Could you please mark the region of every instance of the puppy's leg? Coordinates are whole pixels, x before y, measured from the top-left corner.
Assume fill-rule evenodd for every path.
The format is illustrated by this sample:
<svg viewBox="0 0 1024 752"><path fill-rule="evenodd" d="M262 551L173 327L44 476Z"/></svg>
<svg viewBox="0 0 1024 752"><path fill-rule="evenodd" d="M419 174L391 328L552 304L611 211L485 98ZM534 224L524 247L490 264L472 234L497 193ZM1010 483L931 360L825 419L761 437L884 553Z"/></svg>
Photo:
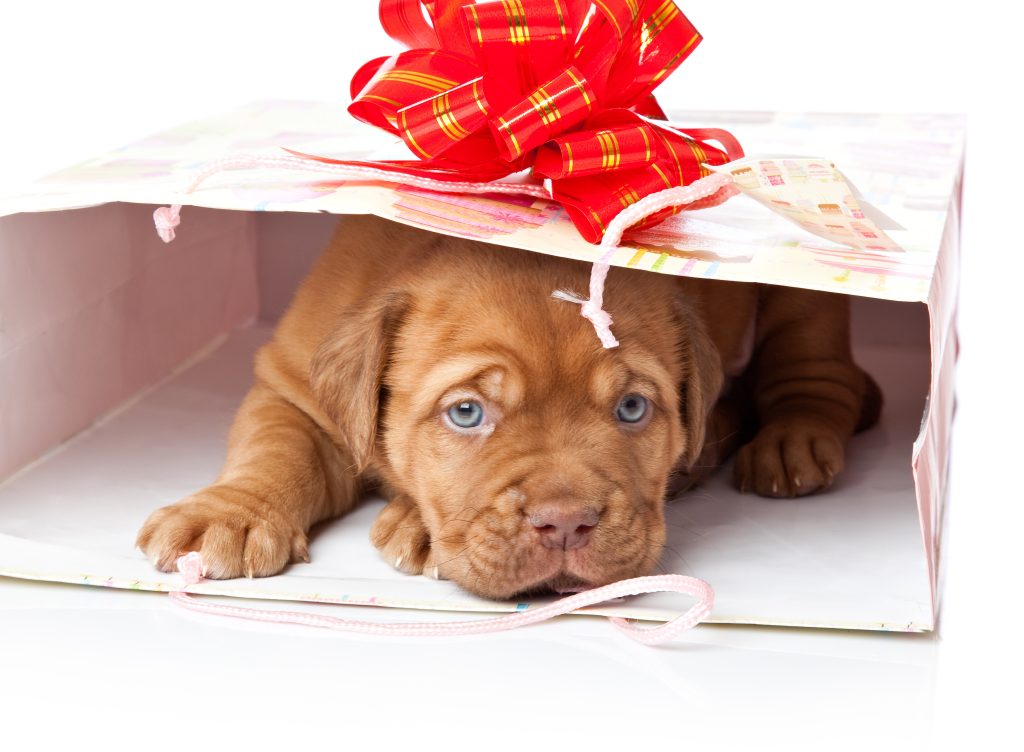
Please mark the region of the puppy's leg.
<svg viewBox="0 0 1024 752"><path fill-rule="evenodd" d="M147 519L138 536L137 544L161 571L173 571L177 557L189 551L200 551L206 568L205 576L218 579L245 576L268 576L278 573L291 561L308 561L307 533L315 523L345 513L358 500L358 479L335 445L306 414L259 382L247 395L235 419L230 435L227 462L215 484L173 505L157 510Z"/></svg>
<svg viewBox="0 0 1024 752"><path fill-rule="evenodd" d="M385 559L397 569L407 574L420 574L424 572L430 551L430 538L416 505L408 496L398 495L390 501L380 513L375 521L371 530L371 541L381 552Z"/></svg>
<svg viewBox="0 0 1024 752"><path fill-rule="evenodd" d="M758 428L755 438L740 450L735 467L735 481L742 491L752 490L763 496L781 497L805 495L830 486L835 475L843 470L846 443L861 419L866 386L865 373L852 361L848 297L821 292L765 286L761 294L755 351L750 374Z"/></svg>

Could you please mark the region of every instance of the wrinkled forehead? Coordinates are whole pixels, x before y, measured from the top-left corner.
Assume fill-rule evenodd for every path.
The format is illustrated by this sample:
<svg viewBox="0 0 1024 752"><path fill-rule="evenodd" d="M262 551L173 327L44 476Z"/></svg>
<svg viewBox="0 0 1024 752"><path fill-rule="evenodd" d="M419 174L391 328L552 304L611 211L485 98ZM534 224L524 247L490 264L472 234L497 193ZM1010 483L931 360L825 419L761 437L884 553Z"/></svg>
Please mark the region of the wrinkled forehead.
<svg viewBox="0 0 1024 752"><path fill-rule="evenodd" d="M544 404L553 400L605 407L633 390L653 399L674 404L671 396L676 388L664 359L639 341L606 351L601 345L588 322L536 321L532 329L520 322L510 322L502 316L489 321L478 316L449 329L440 324L425 329L414 325L405 331L388 378L392 390L403 393L415 414L426 414L437 408L439 400L477 394L513 410L528 402Z"/></svg>

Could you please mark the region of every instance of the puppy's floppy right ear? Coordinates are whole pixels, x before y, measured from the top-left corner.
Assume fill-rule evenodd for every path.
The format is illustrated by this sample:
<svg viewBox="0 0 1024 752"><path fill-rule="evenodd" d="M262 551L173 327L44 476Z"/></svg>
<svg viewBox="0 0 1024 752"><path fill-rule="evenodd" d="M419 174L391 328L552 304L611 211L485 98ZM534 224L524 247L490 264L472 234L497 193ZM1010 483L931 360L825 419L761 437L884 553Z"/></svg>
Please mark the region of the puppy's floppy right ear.
<svg viewBox="0 0 1024 752"><path fill-rule="evenodd" d="M693 468L700 455L705 441L707 421L721 393L724 377L719 353L700 317L689 302L679 295L676 300L676 313L680 320L682 338L680 346L684 369L681 396L681 417L687 433L687 445L683 460L687 468Z"/></svg>
<svg viewBox="0 0 1024 752"><path fill-rule="evenodd" d="M338 428L352 454L357 470L362 471L369 463L374 451L383 399L383 381L392 353L393 341L408 307L408 297L400 293L388 293L368 301L345 316L341 326L322 343L313 356L310 372L310 384L314 395L321 407Z"/></svg>

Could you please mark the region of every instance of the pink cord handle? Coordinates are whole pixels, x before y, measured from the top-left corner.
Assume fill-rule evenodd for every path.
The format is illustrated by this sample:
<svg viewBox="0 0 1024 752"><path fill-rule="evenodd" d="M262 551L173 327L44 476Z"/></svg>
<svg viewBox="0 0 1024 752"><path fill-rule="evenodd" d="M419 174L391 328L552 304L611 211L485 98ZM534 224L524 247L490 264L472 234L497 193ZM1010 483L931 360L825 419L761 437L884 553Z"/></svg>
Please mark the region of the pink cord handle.
<svg viewBox="0 0 1024 752"><path fill-rule="evenodd" d="M603 306L604 285L610 266L610 259L628 228L668 207L706 208L722 203L738 193L730 175L712 173L685 186L671 188L646 196L622 210L608 225L600 246L604 251L602 257L592 265L588 300L566 291L555 291L554 297L581 305L581 315L590 321L604 348L615 348L619 343L611 331L612 318ZM210 162L197 174L184 192L191 193L210 176L226 170L263 168L305 171L331 175L339 178L399 183L437 191L457 193L496 193L528 195L538 198L551 199L549 191L541 185L516 182L450 182L392 172L367 166L327 164L289 155L251 155L241 154ZM153 216L155 228L160 238L166 243L172 242L180 222L181 203L156 209Z"/></svg>
<svg viewBox="0 0 1024 752"><path fill-rule="evenodd" d="M699 601L680 616L654 628L638 628L622 617L610 617L610 621L621 631L636 641L648 645L657 645L673 639L682 632L697 625L711 613L715 594L709 584L697 578L680 575L659 575L628 579L572 595L538 608L487 619L441 623L385 623L346 619L310 613L264 610L203 602L196 599L183 590L169 593L173 602L185 608L199 612L273 623L287 623L363 634L397 636L458 636L486 634L514 629L536 623L592 605L627 596L658 592L674 592L694 596ZM191 552L177 559L177 566L187 586L202 581L203 562L199 553Z"/></svg>
<svg viewBox="0 0 1024 752"><path fill-rule="evenodd" d="M489 182L452 182L417 176L403 174L366 166L329 164L289 155L239 154L208 162L194 177L184 191L185 195L192 193L208 178L218 173L230 170L253 169L280 169L329 175L341 179L387 182L452 193L494 193L532 196L536 198L551 199L549 191L541 185L528 183L495 181ZM154 224L158 234L165 243L171 243L175 237L175 230L180 223L181 204L175 204L168 207L161 207L154 211Z"/></svg>

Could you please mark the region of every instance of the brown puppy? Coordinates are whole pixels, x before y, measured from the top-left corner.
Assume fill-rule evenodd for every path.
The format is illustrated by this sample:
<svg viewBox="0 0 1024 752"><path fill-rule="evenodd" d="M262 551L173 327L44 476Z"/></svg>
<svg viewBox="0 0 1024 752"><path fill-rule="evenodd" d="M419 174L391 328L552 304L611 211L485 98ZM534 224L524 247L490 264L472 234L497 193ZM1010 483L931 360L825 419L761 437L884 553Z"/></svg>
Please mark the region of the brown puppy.
<svg viewBox="0 0 1024 752"><path fill-rule="evenodd" d="M576 262L441 236L368 217L346 219L256 362L256 383L244 401L232 428L226 465L214 485L149 516L137 543L165 572L184 551L201 550L210 578L277 574L291 561L308 560L307 534L314 524L346 513L370 490L390 500L373 527L373 543L402 571L448 578L483 596L504 597L539 588L566 589L598 585L653 570L665 539L663 501L672 471L679 466L678 486L693 482L730 452L746 432L757 435L738 457L739 486L770 495L800 495L828 485L842 468L844 444L862 417L866 378L851 360L845 300L832 296L724 283L683 282L653 273L613 269L605 298L621 347L605 351L577 307L549 297L554 289L586 290L589 267ZM723 365L739 379L722 400Z"/></svg>

